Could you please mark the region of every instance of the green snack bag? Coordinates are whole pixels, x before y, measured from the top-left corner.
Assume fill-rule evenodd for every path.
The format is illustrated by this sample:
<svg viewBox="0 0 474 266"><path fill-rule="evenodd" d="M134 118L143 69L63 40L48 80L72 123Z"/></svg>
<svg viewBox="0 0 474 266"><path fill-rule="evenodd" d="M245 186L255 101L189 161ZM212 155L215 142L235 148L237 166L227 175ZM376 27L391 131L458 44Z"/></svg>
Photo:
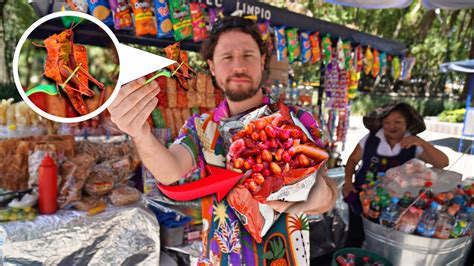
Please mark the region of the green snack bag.
<svg viewBox="0 0 474 266"><path fill-rule="evenodd" d="M187 1L179 0L169 0L170 15L173 26L174 33L173 33L175 41L178 41L192 38L193 29L192 24L189 5Z"/></svg>
<svg viewBox="0 0 474 266"><path fill-rule="evenodd" d="M291 28L286 30L287 44L289 55L289 62L292 63L299 59L300 58L301 50L299 43L298 33L298 29L296 28Z"/></svg>

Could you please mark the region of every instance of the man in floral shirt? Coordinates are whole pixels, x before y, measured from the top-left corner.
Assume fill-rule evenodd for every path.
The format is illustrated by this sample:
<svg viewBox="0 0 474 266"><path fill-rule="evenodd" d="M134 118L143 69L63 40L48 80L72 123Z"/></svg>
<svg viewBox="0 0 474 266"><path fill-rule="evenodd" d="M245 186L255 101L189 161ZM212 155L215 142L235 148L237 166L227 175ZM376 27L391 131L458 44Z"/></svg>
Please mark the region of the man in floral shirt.
<svg viewBox="0 0 474 266"><path fill-rule="evenodd" d="M154 96L160 91L155 81L143 87L144 79L140 79L123 86L117 98L109 109L112 120L120 129L130 135L134 141L143 162L160 183L165 184L194 180L206 176L204 168L206 164L225 167L226 162L223 141L218 130L219 124L223 119L245 113L270 102L262 86L267 57L267 50L256 25L253 21L238 17L226 17L215 24L208 39L202 49L202 54L214 78L214 84L224 92L225 100L215 109L205 114L192 116L181 129L179 136L169 150L159 143L151 133L146 120L158 102ZM328 211L334 204L337 192L334 183L321 175L310 194L308 201L291 205L288 209L288 204L280 202L268 202L275 211L285 210L265 235L261 243L257 243L240 223L225 199L219 203L213 195L201 199L203 222L203 241L205 250L200 260L201 265L309 265L309 227L305 212L313 214ZM310 113L293 108L292 110L310 132L316 132L318 125Z"/></svg>

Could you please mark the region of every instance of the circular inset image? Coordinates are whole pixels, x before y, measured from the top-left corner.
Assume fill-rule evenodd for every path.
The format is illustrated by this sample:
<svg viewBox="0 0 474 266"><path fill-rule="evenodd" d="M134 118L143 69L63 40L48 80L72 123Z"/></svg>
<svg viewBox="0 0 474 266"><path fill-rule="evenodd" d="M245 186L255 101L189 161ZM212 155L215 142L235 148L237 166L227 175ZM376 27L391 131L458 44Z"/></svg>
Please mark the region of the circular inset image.
<svg viewBox="0 0 474 266"><path fill-rule="evenodd" d="M59 122L77 122L86 120L96 116L108 107L118 92L117 82L119 77L119 56L117 50L118 41L108 27L97 19L89 15L77 12L59 12L48 15L39 20L30 27L21 38L16 48L13 65L15 83L22 97L31 108L44 117Z"/></svg>

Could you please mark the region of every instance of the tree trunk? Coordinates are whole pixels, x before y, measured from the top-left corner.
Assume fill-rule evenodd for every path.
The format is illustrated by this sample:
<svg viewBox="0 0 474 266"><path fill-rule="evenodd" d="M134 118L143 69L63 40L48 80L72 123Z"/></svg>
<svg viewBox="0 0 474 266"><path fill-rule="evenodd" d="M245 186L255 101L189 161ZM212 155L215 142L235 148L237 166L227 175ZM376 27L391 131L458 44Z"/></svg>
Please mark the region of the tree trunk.
<svg viewBox="0 0 474 266"><path fill-rule="evenodd" d="M473 75L467 74L466 73L466 77L464 87L462 92L460 96L461 99L465 101L467 97L469 88L470 82L474 82L474 81L471 80L471 76ZM471 39L471 44L469 56L469 59L474 59L474 39ZM474 9L471 9L471 17L470 24L471 30L474 25Z"/></svg>
<svg viewBox="0 0 474 266"><path fill-rule="evenodd" d="M7 71L6 56L6 44L5 40L4 23L4 15L3 13L6 2L7 1L0 1L0 16L1 14L0 23L0 82L6 82L10 81L10 76L9 76Z"/></svg>
<svg viewBox="0 0 474 266"><path fill-rule="evenodd" d="M418 28L418 34L417 38L421 39L419 40L424 40L428 34L429 31L433 23L436 18L436 14L434 10L430 10L426 12L425 12L417 28Z"/></svg>
<svg viewBox="0 0 474 266"><path fill-rule="evenodd" d="M409 9L409 7L406 8L402 10L404 11L401 11L401 14L399 19L397 25L393 34L393 38L396 39L397 39L401 29L402 29L404 18L405 20L405 15L408 13Z"/></svg>

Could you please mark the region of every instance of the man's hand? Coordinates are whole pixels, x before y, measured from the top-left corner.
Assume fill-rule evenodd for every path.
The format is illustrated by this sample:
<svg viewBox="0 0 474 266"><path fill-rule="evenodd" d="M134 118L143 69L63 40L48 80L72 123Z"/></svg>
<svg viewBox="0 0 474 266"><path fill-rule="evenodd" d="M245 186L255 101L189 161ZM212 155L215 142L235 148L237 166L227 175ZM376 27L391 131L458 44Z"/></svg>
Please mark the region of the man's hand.
<svg viewBox="0 0 474 266"><path fill-rule="evenodd" d="M426 141L416 136L407 136L400 141L400 144L401 148L407 149L413 146L417 146L422 147L425 145Z"/></svg>
<svg viewBox="0 0 474 266"><path fill-rule="evenodd" d="M150 131L150 127L147 121L147 119L157 105L158 100L155 96L159 93L160 89L157 82L153 81L146 85L142 85L147 81L143 77L128 83L121 88L117 97L108 109L111 115L111 120L119 129L133 138L136 138L141 135Z"/></svg>

